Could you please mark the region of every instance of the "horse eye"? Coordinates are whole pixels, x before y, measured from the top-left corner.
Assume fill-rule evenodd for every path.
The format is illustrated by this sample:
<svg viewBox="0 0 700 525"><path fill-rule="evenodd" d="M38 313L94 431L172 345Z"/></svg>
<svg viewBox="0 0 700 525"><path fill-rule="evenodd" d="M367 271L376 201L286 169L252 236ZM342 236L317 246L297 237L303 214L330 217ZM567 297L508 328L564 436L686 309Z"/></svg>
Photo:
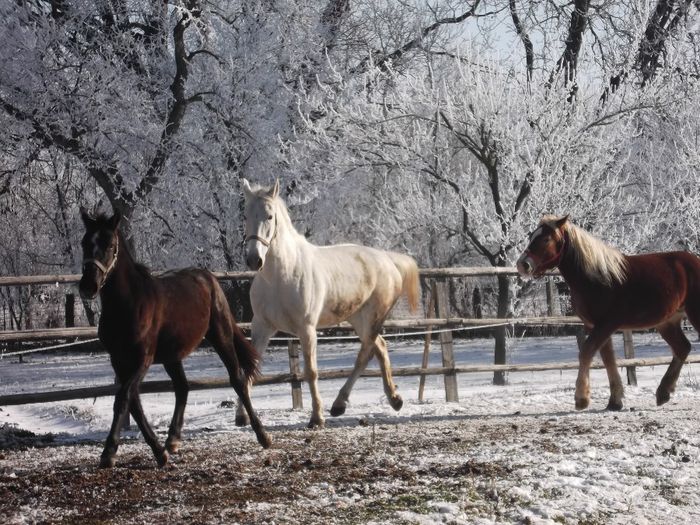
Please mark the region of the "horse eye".
<svg viewBox="0 0 700 525"><path fill-rule="evenodd" d="M267 218L267 220L272 220L273 218L272 214L271 216L270 214Z"/></svg>

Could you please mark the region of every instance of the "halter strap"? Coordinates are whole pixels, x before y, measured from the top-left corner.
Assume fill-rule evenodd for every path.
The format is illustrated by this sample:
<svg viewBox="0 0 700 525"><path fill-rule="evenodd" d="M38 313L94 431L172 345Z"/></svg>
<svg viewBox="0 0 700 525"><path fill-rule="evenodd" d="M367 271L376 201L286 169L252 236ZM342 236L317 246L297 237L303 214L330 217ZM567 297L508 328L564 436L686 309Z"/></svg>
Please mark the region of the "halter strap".
<svg viewBox="0 0 700 525"><path fill-rule="evenodd" d="M272 235L269 240L267 240L257 235L249 235L245 237L244 244L250 241L250 240L254 240L258 241L266 247L270 248L269 247L271 243L275 238L277 233L277 219L275 215L275 226L274 231Z"/></svg>
<svg viewBox="0 0 700 525"><path fill-rule="evenodd" d="M533 273L537 273L539 269L550 264L550 263L554 262L554 266L558 266L560 263L568 244L568 235L564 231L562 234L563 242L559 251L555 255L544 261L539 263ZM534 259L535 259L534 255L528 248L524 253Z"/></svg>
<svg viewBox="0 0 700 525"><path fill-rule="evenodd" d="M256 235L250 235L245 238L246 243L251 240L256 240L260 242L266 247L269 247L271 243L275 236L274 233L273 235L269 241L263 238Z"/></svg>
<svg viewBox="0 0 700 525"><path fill-rule="evenodd" d="M104 284L107 276L112 270L116 264L119 250L119 244L118 237L117 235L116 240L115 252L111 262L107 267L102 262L97 259L93 258L85 259L83 261L83 267L88 264L93 264L102 271L103 275L102 283Z"/></svg>

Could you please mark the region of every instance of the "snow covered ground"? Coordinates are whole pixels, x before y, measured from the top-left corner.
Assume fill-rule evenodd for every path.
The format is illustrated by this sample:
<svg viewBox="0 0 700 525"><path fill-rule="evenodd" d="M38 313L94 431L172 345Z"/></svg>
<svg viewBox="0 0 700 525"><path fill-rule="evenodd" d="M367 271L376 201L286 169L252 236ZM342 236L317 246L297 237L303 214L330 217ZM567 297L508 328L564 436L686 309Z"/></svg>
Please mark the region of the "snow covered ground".
<svg viewBox="0 0 700 525"><path fill-rule="evenodd" d="M618 413L604 411L609 393L604 370L592 370L592 408L581 413L573 410L575 371L510 373L507 387L492 386L490 373L459 375L459 403L445 403L442 377L427 377L424 403L417 403L418 377L396 378L404 403L402 410L395 414L383 397L380 378L363 378L356 384L347 413L338 419L327 416L326 430L306 431L310 402L305 386L304 411L291 411L290 385L262 386L253 390L253 402L276 444L268 451L259 450L250 429L238 429L226 401L236 399L232 389L191 392L186 414L183 451L174 461L177 469L160 472L136 430L127 431L117 457L117 468L107 474L94 468L111 420L111 397L0 408L0 513L11 523L46 521L171 522L370 523L697 523L700 519L700 411L700 369L697 364L684 367L676 392L667 406L656 407L654 393L666 366L637 369L639 386L626 388L625 409ZM106 355L32 355L19 365L16 358L0 360L0 394L107 384L113 380ZM573 337L513 340L510 361L520 363L576 360L576 344ZM173 394L143 395L145 411L158 434L165 435L173 407ZM357 351L356 343L323 345L318 353L320 369L350 367ZM491 340L457 340L456 363L489 363L493 357ZM187 377L224 377L224 370L215 354L200 350L186 362ZM393 366L418 366L421 358L422 342L389 342ZM670 355L656 334L634 334L638 357ZM278 347L266 355L264 373L284 372L289 368L286 350ZM104 514L109 497L98 492L105 483L131 502L129 508ZM319 382L327 411L343 381ZM188 480L201 475L207 488L198 485L197 501ZM439 346L434 345L430 364L440 365ZM166 378L160 367L154 367L147 379ZM91 489L93 506L84 504L86 489ZM35 433L24 440L10 429ZM148 503L154 493L165 505Z"/></svg>

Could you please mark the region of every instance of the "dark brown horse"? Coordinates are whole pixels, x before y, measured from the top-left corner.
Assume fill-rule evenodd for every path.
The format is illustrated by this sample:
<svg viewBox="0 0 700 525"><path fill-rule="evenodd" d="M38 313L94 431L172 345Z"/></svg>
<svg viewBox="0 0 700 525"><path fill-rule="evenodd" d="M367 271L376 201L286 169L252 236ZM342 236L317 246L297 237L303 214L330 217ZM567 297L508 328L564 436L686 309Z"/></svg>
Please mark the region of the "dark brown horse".
<svg viewBox="0 0 700 525"><path fill-rule="evenodd" d="M590 401L589 370L593 357L599 349L609 378L611 394L607 409L618 410L622 409L623 386L615 361L611 337L617 330L655 328L672 349L673 359L656 392L657 405L665 404L674 390L682 366L692 346L682 331L681 320L685 314L695 329L700 331L700 258L687 252L667 252L628 256L609 246L570 222L567 217L545 216L530 237L529 245L517 262L518 272L525 277L539 277L547 270L558 267L570 289L574 311L584 322L588 335L579 352L580 367L576 384L575 405L578 410L587 408Z"/></svg>
<svg viewBox="0 0 700 525"><path fill-rule="evenodd" d="M179 449L184 412L189 388L181 361L196 348L204 337L211 343L227 368L231 384L240 398L250 418L259 443L267 449L271 442L253 408L245 386L258 372L259 355L237 327L221 287L211 273L198 269L182 270L154 278L144 266L135 263L119 230L120 216L92 218L81 210L86 232L82 240L83 256L83 272L79 287L81 296L90 300L100 294L102 309L98 332L100 340L107 350L119 383L119 389L115 397L113 422L100 461L101 468L114 466L122 421L129 410L160 466L166 465L170 455ZM139 393L139 386L151 363L161 363L173 382L176 402L165 446L161 445L143 413Z"/></svg>

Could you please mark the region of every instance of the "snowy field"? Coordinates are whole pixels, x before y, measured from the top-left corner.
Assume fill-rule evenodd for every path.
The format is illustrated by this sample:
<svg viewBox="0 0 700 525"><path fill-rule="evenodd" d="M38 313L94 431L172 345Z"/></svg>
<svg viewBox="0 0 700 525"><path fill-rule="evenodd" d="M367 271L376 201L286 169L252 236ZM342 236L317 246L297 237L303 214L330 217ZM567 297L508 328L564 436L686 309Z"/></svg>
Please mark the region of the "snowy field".
<svg viewBox="0 0 700 525"><path fill-rule="evenodd" d="M492 386L490 373L459 375L460 403L445 403L442 377L427 377L424 403L417 403L418 377L396 378L405 405L398 414L389 407L377 377L358 380L346 415L332 419L327 412L343 381L320 381L327 421L325 430L306 430L311 400L304 385L304 411L291 411L290 385L262 386L253 390L253 402L275 443L269 451L259 448L251 431L234 426L233 390L225 389L192 392L186 412L183 448L169 469L159 470L137 431L126 431L113 471L96 469L103 439L111 421L111 397L0 408L0 521L7 523L174 523L583 523L700 523L700 412L696 409L700 397L698 364L684 367L676 393L667 405L656 408L654 393L666 366L637 369L639 386L626 388L625 409L617 413L604 411L609 393L604 370L592 370L592 408L582 412L573 411L575 371L510 373L507 387ZM50 354L0 360L0 394L101 385L113 381L106 355ZM514 339L509 359L516 364L576 360L574 337ZM174 402L172 394L143 395L144 407L153 426L164 440ZM358 347L351 343L320 346L320 369L351 367ZM493 343L487 340L456 340L456 363L490 363ZM223 377L224 370L215 354L200 350L186 362L187 377ZM389 342L393 366L420 365L422 342ZM671 355L656 334L634 335L638 357ZM267 374L289 370L286 349L276 348L267 354L263 371ZM430 364L440 366L439 345L434 343ZM166 378L160 368L154 366L147 379ZM621 354L621 340L614 344Z"/></svg>

